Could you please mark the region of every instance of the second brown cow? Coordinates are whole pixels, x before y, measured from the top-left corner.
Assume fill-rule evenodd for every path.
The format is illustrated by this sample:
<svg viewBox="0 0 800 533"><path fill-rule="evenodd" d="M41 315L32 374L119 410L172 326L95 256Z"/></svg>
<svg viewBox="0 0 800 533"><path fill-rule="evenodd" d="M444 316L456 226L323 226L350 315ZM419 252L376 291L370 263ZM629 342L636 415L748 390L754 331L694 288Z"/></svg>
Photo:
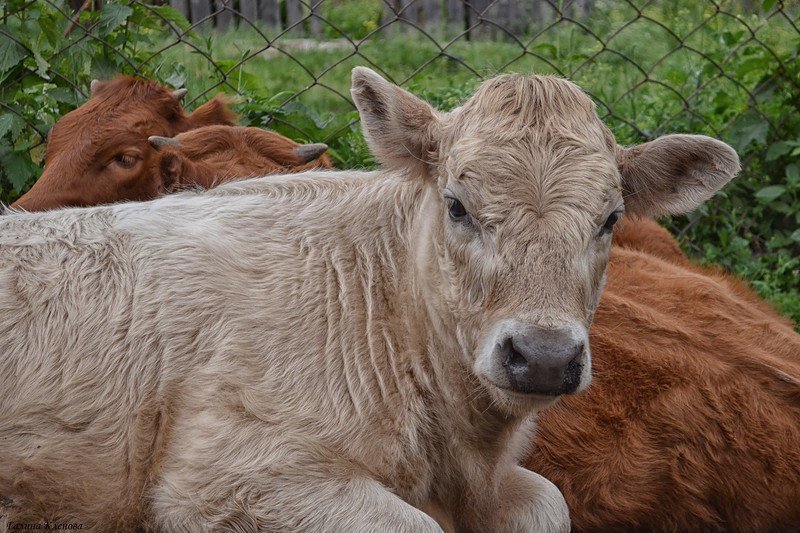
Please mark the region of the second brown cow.
<svg viewBox="0 0 800 533"><path fill-rule="evenodd" d="M209 126L235 126L236 118L224 97L218 96L189 114L184 111L181 102L186 93L184 89L170 90L152 81L121 75L113 80L92 82L90 99L83 105L64 116L51 128L46 151L44 172L32 188L11 206L28 211L41 211L63 207L88 206L125 201L148 200L174 189L177 181L185 185L188 179L174 176L174 165L165 167L166 173L153 170L164 161L163 154L148 142L150 136L172 137L180 133ZM247 152L249 157L258 154L257 161L264 163L263 174L279 170L285 172L308 168L305 164L325 150L325 145L311 145L302 149L293 141L273 132L251 129L244 137L255 140ZM224 137L234 140L241 137L240 130L231 130L231 134ZM228 162L222 161L221 171L233 176ZM330 168L330 159L322 158L316 165ZM207 139L208 133L190 139ZM205 175L202 185L212 179Z"/></svg>
<svg viewBox="0 0 800 533"><path fill-rule="evenodd" d="M210 188L229 180L273 174L332 167L329 157L324 153L328 147L324 144L299 144L273 132L251 127L210 126L184 132L173 138L153 136L148 141L159 153L152 158L152 173L171 190L194 185Z"/></svg>

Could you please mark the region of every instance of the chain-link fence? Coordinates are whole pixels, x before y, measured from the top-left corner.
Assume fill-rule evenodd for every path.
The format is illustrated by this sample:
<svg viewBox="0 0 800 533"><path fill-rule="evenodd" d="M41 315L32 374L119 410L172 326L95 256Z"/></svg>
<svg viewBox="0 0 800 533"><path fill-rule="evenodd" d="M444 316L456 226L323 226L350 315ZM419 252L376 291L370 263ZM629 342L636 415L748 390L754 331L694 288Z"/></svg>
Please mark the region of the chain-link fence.
<svg viewBox="0 0 800 533"><path fill-rule="evenodd" d="M119 71L157 77L168 83L191 86L195 102L218 90L244 95L282 95L271 103L278 107L296 101L330 105L330 111L344 111L349 103L346 72L355 64L367 64L401 84L426 89L426 81L440 76L429 87L465 85L498 72L511 70L555 73L577 80L596 100L601 114L627 137L648 138L668 130L691 127L722 137L744 115L763 120L768 131L779 132L781 118L766 111L770 93L780 89L797 90L796 63L797 6L767 0L763 4L745 0L670 1L532 0L175 0L168 3L72 1L10 2L3 7L0 34L0 64L4 94L27 80L32 72L59 87L72 89L76 101L87 97L87 75L105 77ZM40 16L44 10L62 19L51 31L64 35L51 50L37 50L15 33L13 20ZM1 110L19 117L43 141L49 121L38 124L5 98ZM59 67L58 56L80 57L83 51L91 64L71 71ZM260 88L257 78L278 72L279 84L266 79ZM771 63L772 73L753 68L760 62ZM316 135L299 127L301 136ZM324 141L339 132L327 131ZM387 63L386 55L398 54Z"/></svg>

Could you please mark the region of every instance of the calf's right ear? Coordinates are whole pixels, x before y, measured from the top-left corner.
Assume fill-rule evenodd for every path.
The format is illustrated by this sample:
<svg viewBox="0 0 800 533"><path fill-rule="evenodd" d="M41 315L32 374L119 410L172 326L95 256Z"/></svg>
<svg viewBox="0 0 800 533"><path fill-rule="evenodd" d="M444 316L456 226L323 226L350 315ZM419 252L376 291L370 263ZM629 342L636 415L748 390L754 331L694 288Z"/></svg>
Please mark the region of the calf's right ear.
<svg viewBox="0 0 800 533"><path fill-rule="evenodd" d="M361 118L363 133L376 160L385 167L402 171L410 175L418 175L429 176L438 146L440 119L439 114L427 103L408 92L389 82L370 69L363 67L355 67L352 72L352 84L351 93Z"/></svg>
<svg viewBox="0 0 800 533"><path fill-rule="evenodd" d="M740 169L738 154L728 145L715 139L700 135L667 135L646 143L628 148L617 148L617 161L622 178L623 194L626 211L631 214L654 217L671 214L683 214L694 210L711 197L735 176Z"/></svg>

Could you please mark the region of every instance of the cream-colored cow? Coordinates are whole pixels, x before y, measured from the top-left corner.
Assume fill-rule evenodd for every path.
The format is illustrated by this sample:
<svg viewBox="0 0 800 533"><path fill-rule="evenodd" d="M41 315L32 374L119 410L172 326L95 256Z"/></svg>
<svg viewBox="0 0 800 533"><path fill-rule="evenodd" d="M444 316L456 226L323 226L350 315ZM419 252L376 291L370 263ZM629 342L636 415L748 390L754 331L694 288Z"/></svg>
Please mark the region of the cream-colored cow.
<svg viewBox="0 0 800 533"><path fill-rule="evenodd" d="M601 293L613 226L623 209L648 215L693 209L731 179L738 167L737 155L725 144L705 137L671 136L628 150L620 149L596 114L591 100L571 83L558 78L510 75L487 81L472 99L452 114L441 113L365 68L353 73L353 92L371 148L383 167L380 172L311 173L243 181L203 193L187 192L146 203L2 216L0 225L0 502L10 522L50 520L118 530L143 525L166 531L234 530L434 531L443 523L455 529L480 531L569 530L568 510L559 491L545 479L518 466L533 431L532 415L562 394L580 391L589 384L590 360L587 331Z"/></svg>

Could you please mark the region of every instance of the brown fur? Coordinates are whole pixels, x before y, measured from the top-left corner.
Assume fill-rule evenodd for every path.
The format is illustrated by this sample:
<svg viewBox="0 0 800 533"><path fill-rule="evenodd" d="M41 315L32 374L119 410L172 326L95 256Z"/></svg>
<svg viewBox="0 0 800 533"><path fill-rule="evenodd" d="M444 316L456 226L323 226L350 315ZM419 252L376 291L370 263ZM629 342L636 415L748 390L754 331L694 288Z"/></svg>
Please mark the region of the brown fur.
<svg viewBox="0 0 800 533"><path fill-rule="evenodd" d="M687 257L682 251L677 241L669 231L650 218L634 218L622 220L615 229L613 237L613 244L620 247L652 254L660 259L680 265L691 265Z"/></svg>
<svg viewBox="0 0 800 533"><path fill-rule="evenodd" d="M696 530L770 531L798 529L800 520L800 337L787 319L781 317L741 282L722 272L690 264L668 232L649 219L627 221L616 239L608 267L608 283L591 331L594 371L593 383L586 394L564 398L558 406L541 414L535 448L526 466L546 476L562 490L570 507L574 531L655 530L691 531Z"/></svg>
<svg viewBox="0 0 800 533"><path fill-rule="evenodd" d="M278 173L299 172L316 168L332 168L330 158L325 154L313 161L304 163L293 150L301 145L274 132L250 127L208 126L182 133L175 138L177 145L160 147L152 165L152 172L157 175L174 189L194 185L209 188L229 180Z"/></svg>
<svg viewBox="0 0 800 533"><path fill-rule="evenodd" d="M126 76L120 76L106 82L93 82L91 97L86 103L61 118L51 129L46 152L44 172L30 190L11 206L29 211L39 211L70 206L89 206L127 200L142 200L154 198L163 190L163 185L155 181L146 171L154 151L146 141L150 135L171 136L190 129L213 124L235 125L236 119L223 96L218 96L188 115L170 90L152 81Z"/></svg>

